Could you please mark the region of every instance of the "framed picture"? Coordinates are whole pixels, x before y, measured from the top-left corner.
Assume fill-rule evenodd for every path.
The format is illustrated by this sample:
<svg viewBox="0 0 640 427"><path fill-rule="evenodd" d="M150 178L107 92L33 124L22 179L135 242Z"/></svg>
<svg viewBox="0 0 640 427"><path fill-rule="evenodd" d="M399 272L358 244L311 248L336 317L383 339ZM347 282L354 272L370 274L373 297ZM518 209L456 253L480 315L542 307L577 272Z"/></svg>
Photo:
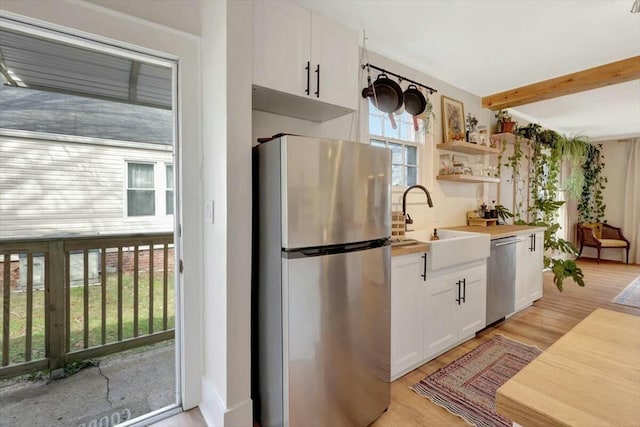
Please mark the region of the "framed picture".
<svg viewBox="0 0 640 427"><path fill-rule="evenodd" d="M441 96L442 112L443 135L444 143L455 142L465 142L465 118L464 114L463 103L445 96Z"/></svg>

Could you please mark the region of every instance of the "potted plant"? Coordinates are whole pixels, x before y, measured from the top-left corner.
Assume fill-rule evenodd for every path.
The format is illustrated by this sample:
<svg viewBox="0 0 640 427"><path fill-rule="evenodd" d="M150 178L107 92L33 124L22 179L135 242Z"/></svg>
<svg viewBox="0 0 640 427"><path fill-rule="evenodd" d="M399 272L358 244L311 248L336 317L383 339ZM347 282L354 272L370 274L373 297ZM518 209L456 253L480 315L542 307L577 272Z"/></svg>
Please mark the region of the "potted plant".
<svg viewBox="0 0 640 427"><path fill-rule="evenodd" d="M515 133L517 123L513 121L510 113L506 110L499 110L496 114L498 128L497 129L498 133Z"/></svg>

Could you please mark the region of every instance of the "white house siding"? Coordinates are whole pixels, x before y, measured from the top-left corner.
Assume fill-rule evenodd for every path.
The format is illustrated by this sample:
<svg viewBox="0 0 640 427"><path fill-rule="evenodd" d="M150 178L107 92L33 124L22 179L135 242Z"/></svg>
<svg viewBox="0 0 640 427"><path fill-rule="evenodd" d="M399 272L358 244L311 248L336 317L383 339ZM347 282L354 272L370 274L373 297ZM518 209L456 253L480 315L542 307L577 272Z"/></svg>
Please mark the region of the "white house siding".
<svg viewBox="0 0 640 427"><path fill-rule="evenodd" d="M102 235L129 233L165 232L173 230L173 216L136 217L126 218L126 161L156 162L156 174L163 173L164 164L173 164L172 148L166 145L142 143L130 143L101 141L89 142L53 140L0 136L0 239L31 238L54 236ZM164 188L156 188L156 192L161 191L161 197L155 199L164 201ZM156 202L156 212L161 211Z"/></svg>

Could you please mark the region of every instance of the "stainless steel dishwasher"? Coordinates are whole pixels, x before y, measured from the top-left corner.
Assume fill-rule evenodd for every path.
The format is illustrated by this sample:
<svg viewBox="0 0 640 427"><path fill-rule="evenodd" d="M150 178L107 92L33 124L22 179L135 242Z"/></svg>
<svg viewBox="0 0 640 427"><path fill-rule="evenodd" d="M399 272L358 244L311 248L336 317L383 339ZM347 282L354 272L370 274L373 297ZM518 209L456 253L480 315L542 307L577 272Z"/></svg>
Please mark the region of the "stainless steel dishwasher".
<svg viewBox="0 0 640 427"><path fill-rule="evenodd" d="M506 237L491 241L490 254L487 269L487 281L486 326L504 318L515 310L515 279L516 245L520 240L515 237Z"/></svg>

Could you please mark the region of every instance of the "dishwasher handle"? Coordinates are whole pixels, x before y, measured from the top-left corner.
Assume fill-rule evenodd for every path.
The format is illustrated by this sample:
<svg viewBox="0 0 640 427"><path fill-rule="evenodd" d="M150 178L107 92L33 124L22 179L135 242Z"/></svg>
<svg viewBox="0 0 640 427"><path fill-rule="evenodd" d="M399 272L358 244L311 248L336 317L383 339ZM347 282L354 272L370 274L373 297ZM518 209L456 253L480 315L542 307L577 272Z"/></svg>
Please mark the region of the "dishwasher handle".
<svg viewBox="0 0 640 427"><path fill-rule="evenodd" d="M498 247L508 245L517 243L523 241L521 240L513 240L511 241L500 243L495 244L494 247Z"/></svg>

